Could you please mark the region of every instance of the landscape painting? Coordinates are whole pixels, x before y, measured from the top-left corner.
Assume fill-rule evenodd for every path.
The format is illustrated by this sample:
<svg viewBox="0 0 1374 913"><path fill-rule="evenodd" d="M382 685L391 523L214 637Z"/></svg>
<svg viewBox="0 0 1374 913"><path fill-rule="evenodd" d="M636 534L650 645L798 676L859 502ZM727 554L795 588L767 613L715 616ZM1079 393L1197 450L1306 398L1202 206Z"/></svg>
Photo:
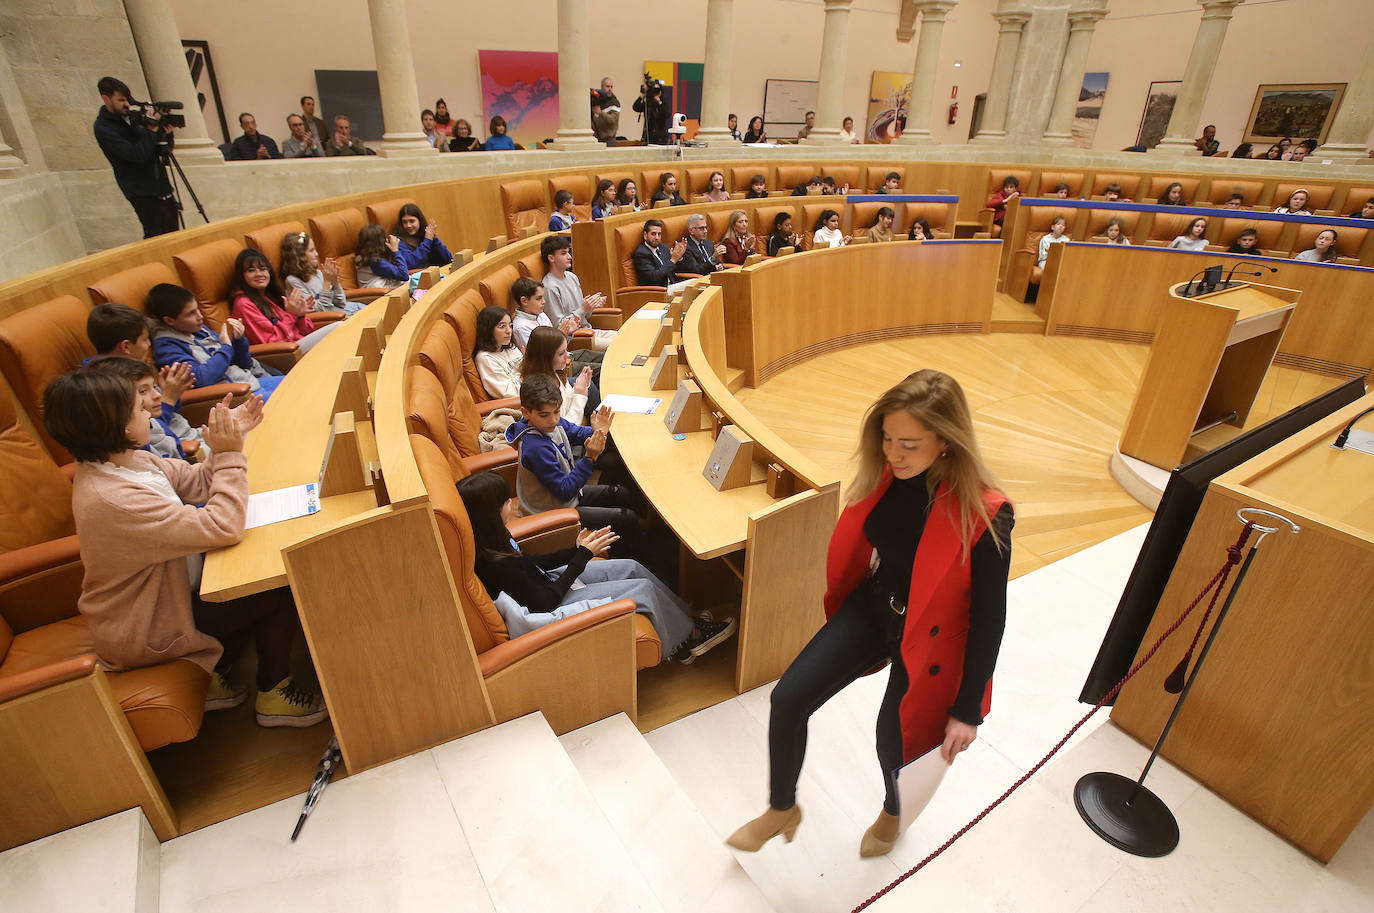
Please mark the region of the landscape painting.
<svg viewBox="0 0 1374 913"><path fill-rule="evenodd" d="M1330 126L1346 89L1346 83L1331 84L1259 85L1243 140L1255 144L1272 144L1287 136L1293 140L1314 139L1319 143L1325 143Z"/></svg>
<svg viewBox="0 0 1374 913"><path fill-rule="evenodd" d="M1137 145L1148 150L1157 145L1166 134L1179 89L1182 85L1181 81L1155 81L1150 84L1137 138Z"/></svg>

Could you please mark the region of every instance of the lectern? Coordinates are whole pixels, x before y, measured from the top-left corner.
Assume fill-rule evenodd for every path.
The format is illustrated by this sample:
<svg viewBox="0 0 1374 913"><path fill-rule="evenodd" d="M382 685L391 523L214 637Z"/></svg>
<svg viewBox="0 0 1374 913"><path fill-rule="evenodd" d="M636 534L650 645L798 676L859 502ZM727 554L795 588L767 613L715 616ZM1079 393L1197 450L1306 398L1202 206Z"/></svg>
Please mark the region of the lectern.
<svg viewBox="0 0 1374 913"><path fill-rule="evenodd" d="M1184 297L1188 283L1170 288L1169 299L1157 327L1145 370L1118 447L1121 453L1169 471L1182 462L1193 436L1217 426L1230 425L1238 432L1244 426L1301 292L1293 289L1245 283L1195 297Z"/></svg>

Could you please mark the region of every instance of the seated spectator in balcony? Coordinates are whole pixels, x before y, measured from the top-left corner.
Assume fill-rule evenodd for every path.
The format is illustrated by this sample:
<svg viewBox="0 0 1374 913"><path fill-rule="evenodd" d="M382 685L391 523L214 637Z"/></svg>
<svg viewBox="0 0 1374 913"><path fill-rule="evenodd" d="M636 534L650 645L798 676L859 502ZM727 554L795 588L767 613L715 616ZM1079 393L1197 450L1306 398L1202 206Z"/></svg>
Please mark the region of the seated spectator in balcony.
<svg viewBox="0 0 1374 913"><path fill-rule="evenodd" d="M365 307L362 303L348 301L339 280L339 267L334 258L328 258L321 263L315 244L307 232L285 234L281 242L281 259L280 276L287 288L297 288L305 292L313 302L312 311L341 311L350 316Z"/></svg>
<svg viewBox="0 0 1374 913"><path fill-rule="evenodd" d="M1007 202L1020 196L1019 179L1013 175L1008 175L1004 180L1000 189L994 192L987 201L984 207L993 210L992 238L1000 237L1004 221Z"/></svg>
<svg viewBox="0 0 1374 913"><path fill-rule="evenodd" d="M435 130L446 139L453 135L453 122L445 99L439 97L436 101L433 111Z"/></svg>
<svg viewBox="0 0 1374 913"><path fill-rule="evenodd" d="M839 138L842 143L851 144L861 144L861 139L854 133L854 118L846 116L843 120Z"/></svg>
<svg viewBox="0 0 1374 913"><path fill-rule="evenodd" d="M725 268L723 260L725 249L723 244L717 244L712 241L709 234L709 226L704 215L697 213L688 217L687 228L688 234L683 257L677 265L676 273L680 279L685 274L693 274L705 276Z"/></svg>
<svg viewBox="0 0 1374 913"><path fill-rule="evenodd" d="M409 269L404 256L400 250L402 243L398 237L388 233L381 225L367 224L360 231L354 253L357 280L359 288L379 288L389 290L409 282Z"/></svg>
<svg viewBox="0 0 1374 913"><path fill-rule="evenodd" d="M239 115L239 121L243 134L234 140L231 145L229 159L240 161L283 158L273 138L257 132L255 116L246 112Z"/></svg>
<svg viewBox="0 0 1374 913"><path fill-rule="evenodd" d="M1374 219L1374 196L1365 201L1361 209L1351 212L1348 217L1353 218Z"/></svg>
<svg viewBox="0 0 1374 913"><path fill-rule="evenodd" d="M1183 185L1179 182L1173 182L1167 186L1164 192L1158 200L1156 205L1165 206L1176 206L1183 207L1189 205L1184 196Z"/></svg>
<svg viewBox="0 0 1374 913"><path fill-rule="evenodd" d="M512 318L504 306L487 306L477 314L473 360L484 389L491 400L518 396L521 378L520 369L523 357L520 347L515 343Z"/></svg>
<svg viewBox="0 0 1374 913"><path fill-rule="evenodd" d="M934 240L935 238L927 220L923 218L917 218L912 222L908 232L908 240Z"/></svg>
<svg viewBox="0 0 1374 913"><path fill-rule="evenodd" d="M199 430L192 428L175 407L186 390L192 388L193 380L189 367L184 364L171 365L158 372L146 361L120 355L97 357L84 366L91 371L108 373L125 379L134 385L136 394L150 418L149 441L142 449L163 458L192 461L195 454L205 461L212 455Z"/></svg>
<svg viewBox="0 0 1374 913"><path fill-rule="evenodd" d="M315 136L316 144L322 147L331 134L329 128L324 120L316 115L316 102L313 96L301 96L300 103L302 116L307 126L307 130Z"/></svg>
<svg viewBox="0 0 1374 913"><path fill-rule="evenodd" d="M744 210L736 210L730 213L729 225L722 239L725 252L721 258L726 264L743 265L748 256L755 252L755 237L749 230L749 216Z"/></svg>
<svg viewBox="0 0 1374 913"><path fill-rule="evenodd" d="M1293 147L1285 158L1290 161L1300 162L1315 152L1318 144L1315 140L1308 139Z"/></svg>
<svg viewBox="0 0 1374 913"><path fill-rule="evenodd" d="M672 281L678 263L685 255L686 239L680 239L670 248L663 243L664 224L661 220L650 218L644 224L641 244L633 251L632 260L639 285L667 287Z"/></svg>
<svg viewBox="0 0 1374 913"><path fill-rule="evenodd" d="M93 307L87 317L86 332L97 354L84 360L83 366L95 357L114 355L122 355L141 360L146 360L151 349L150 329L147 318L136 310L126 305L115 303L102 303Z"/></svg>
<svg viewBox="0 0 1374 913"><path fill-rule="evenodd" d="M822 195L844 195L849 193L849 185L837 185L834 178L830 176L826 176L822 178Z"/></svg>
<svg viewBox="0 0 1374 913"><path fill-rule="evenodd" d="M574 329L593 329L593 349L598 353L604 351L617 334L614 330L595 329L589 319L593 311L606 305L606 297L603 293L584 294L579 278L572 270L572 243L569 237L556 235L547 237L541 242L540 255L546 271L543 280L545 299L545 310L552 325L561 326L567 321ZM579 350L575 362L599 363L600 359Z"/></svg>
<svg viewBox="0 0 1374 913"><path fill-rule="evenodd" d="M1291 138L1285 136L1276 144L1279 150L1279 158L1282 160L1289 160L1289 151L1292 146L1292 142Z"/></svg>
<svg viewBox="0 0 1374 913"><path fill-rule="evenodd" d="M1205 251L1207 246L1205 235L1208 221L1204 218L1200 217L1192 220L1184 234L1178 236L1168 244L1168 248L1192 251Z"/></svg>
<svg viewBox="0 0 1374 913"><path fill-rule="evenodd" d="M495 115L489 122L488 138L484 144L485 151L512 151L516 149L515 141L507 134L507 123L501 115Z"/></svg>
<svg viewBox="0 0 1374 913"><path fill-rule="evenodd" d="M466 119L459 118L454 121L453 133L448 144L449 151L459 152L480 151L482 147L481 142L473 135L471 125Z"/></svg>
<svg viewBox="0 0 1374 913"><path fill-rule="evenodd" d="M764 121L761 116L754 116L750 121L744 136L743 142L747 144L763 143L767 142Z"/></svg>
<svg viewBox="0 0 1374 913"><path fill-rule="evenodd" d="M1303 188L1298 188L1291 193L1285 204L1275 209L1274 213L1310 216L1312 214L1309 208L1309 192Z"/></svg>
<svg viewBox="0 0 1374 913"><path fill-rule="evenodd" d="M1259 256L1263 255L1258 246L1259 240L1257 231L1252 228L1243 229L1228 248L1227 252L1232 254L1253 255Z"/></svg>
<svg viewBox="0 0 1374 913"><path fill-rule="evenodd" d="M1248 159L1252 157L1253 147L1251 143L1242 143L1236 147L1231 156L1233 158L1244 159Z"/></svg>
<svg viewBox="0 0 1374 913"><path fill-rule="evenodd" d="M283 158L321 157L325 155L322 143L318 141L314 133L310 131L304 118L297 114L290 114L286 120L291 134L282 146Z"/></svg>
<svg viewBox="0 0 1374 913"><path fill-rule="evenodd" d="M447 151L448 143L448 137L438 132L435 121L435 115L433 111L426 109L421 113L422 130L427 142L434 148L441 152Z"/></svg>
<svg viewBox="0 0 1374 913"><path fill-rule="evenodd" d="M793 196L804 196L819 195L823 194L825 186L823 179L818 175L813 175L809 180L794 187L790 195Z"/></svg>
<svg viewBox="0 0 1374 913"><path fill-rule="evenodd" d="M217 333L206 327L195 296L184 287L163 283L155 286L145 298L145 311L154 325L152 347L154 363L160 368L180 363L190 368L195 388L224 383L245 383L266 401L283 378L279 372L256 361L251 354L243 323L231 317Z"/></svg>
<svg viewBox="0 0 1374 913"><path fill-rule="evenodd" d="M1211 157L1218 154L1220 146L1215 137L1216 133L1216 126L1210 124L1204 127L1202 136L1196 139L1194 143L1196 149L1200 151L1203 157Z"/></svg>
<svg viewBox="0 0 1374 913"><path fill-rule="evenodd" d="M705 194L706 200L710 202L723 202L730 200L730 193L725 187L725 181L723 173L719 171L712 172L708 180L708 187Z"/></svg>
<svg viewBox="0 0 1374 913"><path fill-rule="evenodd" d="M427 220L416 204L408 203L402 206L398 214L398 220L391 232L400 239L400 253L410 272L432 266L446 266L452 263L452 254L437 235L437 220Z"/></svg>
<svg viewBox="0 0 1374 913"><path fill-rule="evenodd" d="M650 200L651 208L660 201L667 200L671 206L686 205L685 201L678 192L678 180L673 172L662 172L660 176L658 189L654 192Z"/></svg>
<svg viewBox="0 0 1374 913"><path fill-rule="evenodd" d="M1283 150L1279 144L1275 144L1270 146L1263 157L1265 160L1279 160L1282 158Z"/></svg>
<svg viewBox="0 0 1374 913"><path fill-rule="evenodd" d="M556 192L553 199L554 211L550 218L547 230L551 232L569 231L576 218L573 211L574 205L574 198L571 192L564 189Z"/></svg>
<svg viewBox="0 0 1374 913"><path fill-rule="evenodd" d="M375 151L365 146L361 140L351 136L351 121L345 116L339 115L334 118L334 133L324 144L326 156L350 156L373 155Z"/></svg>
<svg viewBox="0 0 1374 913"><path fill-rule="evenodd" d="M732 139L738 142L742 141L741 133L738 129L738 119L736 113L729 113L727 121L727 128Z"/></svg>
<svg viewBox="0 0 1374 913"><path fill-rule="evenodd" d="M618 213L617 193L615 185L610 179L601 179L598 183L592 205L592 216L594 220L599 220Z"/></svg>
<svg viewBox="0 0 1374 913"><path fill-rule="evenodd" d="M894 171L887 173L884 179L883 185L877 189L876 193L881 194L899 194L902 192L901 185L901 175Z"/></svg>
<svg viewBox="0 0 1374 913"><path fill-rule="evenodd" d="M841 219L838 211L831 209L827 209L822 211L813 229L813 249L830 248L843 246L849 243L849 238L844 235L840 228Z"/></svg>
<svg viewBox="0 0 1374 913"><path fill-rule="evenodd" d="M796 136L799 141L807 138L815 128L815 123L816 115L815 111L807 111L804 117L804 123Z"/></svg>
<svg viewBox="0 0 1374 913"><path fill-rule="evenodd" d="M1231 194L1228 198L1227 202L1220 207L1221 208L1232 210L1242 210L1246 208L1243 194L1237 192Z"/></svg>
<svg viewBox="0 0 1374 913"><path fill-rule="evenodd" d="M891 207L883 206L877 212L875 225L868 230L868 240L872 243L881 243L893 241L894 237L892 226L895 219L895 212Z"/></svg>
<svg viewBox="0 0 1374 913"><path fill-rule="evenodd" d="M1118 218L1112 218L1105 227L1104 232L1107 244L1123 246L1130 246L1130 242L1125 233L1122 221Z"/></svg>
<svg viewBox="0 0 1374 913"><path fill-rule="evenodd" d="M1104 195L1105 201L1112 202L1121 201L1122 188L1119 184L1113 183L1108 185L1104 190Z"/></svg>
<svg viewBox="0 0 1374 913"><path fill-rule="evenodd" d="M1066 199L1070 196L1070 188L1066 183L1060 182L1054 187L1053 196L1057 198Z"/></svg>
<svg viewBox="0 0 1374 913"><path fill-rule="evenodd" d="M616 198L617 206L621 209L635 212L640 211L644 208L637 194L637 185L632 179L626 178L621 180L617 186L617 193Z"/></svg>
<svg viewBox="0 0 1374 913"><path fill-rule="evenodd" d="M1062 216L1055 216L1050 225L1050 232L1041 238L1038 246L1036 267L1043 269L1045 265L1051 244L1068 242L1069 238L1066 234L1066 219Z"/></svg>
<svg viewBox="0 0 1374 913"><path fill-rule="evenodd" d="M786 211L778 213L775 217L773 229L768 238L766 249L767 255L771 257L778 256L782 248L789 247L800 250L801 240L794 230L792 215Z"/></svg>
<svg viewBox="0 0 1374 913"><path fill-rule="evenodd" d="M312 347L339 324L329 324L317 329L308 317L313 301L310 295L297 286L284 293L273 274L271 264L263 253L253 248L241 250L237 257L226 295L233 317L243 323L245 335L251 345L278 342L296 342L302 354L309 352Z"/></svg>
<svg viewBox="0 0 1374 913"><path fill-rule="evenodd" d="M769 194L766 187L766 178L761 174L756 174L751 177L750 184L750 189L745 196L746 199L754 199L767 198Z"/></svg>
<svg viewBox="0 0 1374 913"><path fill-rule="evenodd" d="M1314 240L1314 247L1299 253L1292 258L1297 261L1334 263L1338 255L1335 245L1338 238L1337 232L1333 229L1324 229L1318 233Z"/></svg>

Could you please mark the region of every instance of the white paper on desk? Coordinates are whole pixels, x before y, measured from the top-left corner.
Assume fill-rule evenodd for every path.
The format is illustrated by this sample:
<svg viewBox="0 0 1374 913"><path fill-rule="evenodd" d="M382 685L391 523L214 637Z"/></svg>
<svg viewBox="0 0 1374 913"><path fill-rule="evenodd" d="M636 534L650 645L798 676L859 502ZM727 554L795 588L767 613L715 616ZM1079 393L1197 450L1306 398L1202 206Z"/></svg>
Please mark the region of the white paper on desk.
<svg viewBox="0 0 1374 913"><path fill-rule="evenodd" d="M619 394L606 394L602 400L602 405L610 407L613 412L649 415L653 414L661 403L662 399L655 397L644 397Z"/></svg>
<svg viewBox="0 0 1374 913"><path fill-rule="evenodd" d="M321 508L318 483L307 483L300 485L250 495L245 526L249 529L317 513Z"/></svg>
<svg viewBox="0 0 1374 913"><path fill-rule="evenodd" d="M933 797L949 766L941 755L941 745L936 747L900 768L896 772L898 797L900 805L899 832L904 832L924 809Z"/></svg>
<svg viewBox="0 0 1374 913"><path fill-rule="evenodd" d="M667 309L651 309L641 308L634 313L634 319L661 320L667 314Z"/></svg>

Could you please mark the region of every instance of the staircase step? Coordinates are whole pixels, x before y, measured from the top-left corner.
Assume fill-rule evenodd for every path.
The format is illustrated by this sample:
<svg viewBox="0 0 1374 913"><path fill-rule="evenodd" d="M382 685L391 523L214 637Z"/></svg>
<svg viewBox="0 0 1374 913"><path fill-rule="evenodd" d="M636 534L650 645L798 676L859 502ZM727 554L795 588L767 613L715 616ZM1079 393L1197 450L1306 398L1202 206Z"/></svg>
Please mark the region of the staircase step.
<svg viewBox="0 0 1374 913"><path fill-rule="evenodd" d="M446 744L431 751L497 913L539 913L561 909L581 913L664 913L661 906L542 715L534 713Z"/></svg>
<svg viewBox="0 0 1374 913"><path fill-rule="evenodd" d="M560 741L602 810L658 898L665 913L768 913L774 909L680 787L633 723L622 713L561 736Z"/></svg>
<svg viewBox="0 0 1374 913"><path fill-rule="evenodd" d="M0 854L0 906L8 913L49 913L72 910L99 910L103 913L159 913L159 843L141 810L135 808L16 847Z"/></svg>

